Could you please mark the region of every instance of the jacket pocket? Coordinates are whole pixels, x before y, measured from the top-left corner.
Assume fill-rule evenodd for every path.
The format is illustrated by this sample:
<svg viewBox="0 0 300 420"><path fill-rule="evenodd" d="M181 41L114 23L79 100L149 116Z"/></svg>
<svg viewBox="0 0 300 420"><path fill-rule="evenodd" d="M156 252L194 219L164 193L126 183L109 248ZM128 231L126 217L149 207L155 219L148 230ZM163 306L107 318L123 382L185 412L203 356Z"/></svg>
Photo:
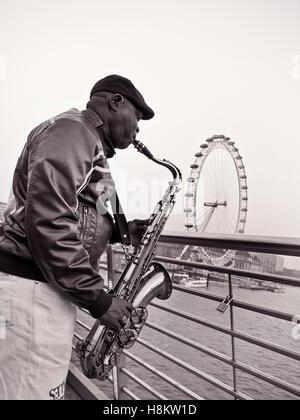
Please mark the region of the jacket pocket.
<svg viewBox="0 0 300 420"><path fill-rule="evenodd" d="M14 282L9 275L5 275L0 272L0 340L6 332L2 330L7 326L12 326L14 323L14 303L13 290Z"/></svg>
<svg viewBox="0 0 300 420"><path fill-rule="evenodd" d="M78 218L77 229L77 234L82 243L86 242L85 241L86 233L88 225L89 220L87 219L89 218L88 211L88 206L80 203L78 207L78 209L76 213Z"/></svg>

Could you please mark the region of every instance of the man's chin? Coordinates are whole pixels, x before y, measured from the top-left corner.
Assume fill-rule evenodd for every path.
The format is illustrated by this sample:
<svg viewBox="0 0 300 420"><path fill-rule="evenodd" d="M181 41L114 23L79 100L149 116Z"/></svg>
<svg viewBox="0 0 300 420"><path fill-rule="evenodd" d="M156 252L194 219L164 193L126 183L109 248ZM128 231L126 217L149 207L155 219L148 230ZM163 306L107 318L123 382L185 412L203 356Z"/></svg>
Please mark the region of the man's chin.
<svg viewBox="0 0 300 420"><path fill-rule="evenodd" d="M132 141L127 142L129 143L123 143L118 145L117 148L120 149L127 149L132 143Z"/></svg>

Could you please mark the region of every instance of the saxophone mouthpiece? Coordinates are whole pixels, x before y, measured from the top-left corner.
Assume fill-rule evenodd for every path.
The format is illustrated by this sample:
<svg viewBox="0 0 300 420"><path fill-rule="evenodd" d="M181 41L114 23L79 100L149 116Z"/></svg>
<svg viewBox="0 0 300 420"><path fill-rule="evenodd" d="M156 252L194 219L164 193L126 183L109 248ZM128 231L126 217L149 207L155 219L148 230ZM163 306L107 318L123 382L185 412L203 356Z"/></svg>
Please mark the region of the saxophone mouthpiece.
<svg viewBox="0 0 300 420"><path fill-rule="evenodd" d="M139 152L143 154L150 159L153 159L153 156L146 146L140 141L136 140L134 140L133 143L134 146L138 151Z"/></svg>

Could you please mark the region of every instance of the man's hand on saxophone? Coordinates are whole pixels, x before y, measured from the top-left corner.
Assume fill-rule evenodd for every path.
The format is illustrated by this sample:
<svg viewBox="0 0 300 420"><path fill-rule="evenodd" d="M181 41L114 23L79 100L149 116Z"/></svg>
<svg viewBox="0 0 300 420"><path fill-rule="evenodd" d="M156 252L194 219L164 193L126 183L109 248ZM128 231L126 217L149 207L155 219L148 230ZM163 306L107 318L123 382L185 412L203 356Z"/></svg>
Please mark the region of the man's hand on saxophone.
<svg viewBox="0 0 300 420"><path fill-rule="evenodd" d="M149 219L141 220L143 219L135 219L129 222L128 223L128 228L132 245L137 246L141 240L146 230L149 223Z"/></svg>
<svg viewBox="0 0 300 420"><path fill-rule="evenodd" d="M112 302L107 311L99 319L102 324L118 332L123 328L131 314L133 310L133 305L125 300L115 297L113 297Z"/></svg>

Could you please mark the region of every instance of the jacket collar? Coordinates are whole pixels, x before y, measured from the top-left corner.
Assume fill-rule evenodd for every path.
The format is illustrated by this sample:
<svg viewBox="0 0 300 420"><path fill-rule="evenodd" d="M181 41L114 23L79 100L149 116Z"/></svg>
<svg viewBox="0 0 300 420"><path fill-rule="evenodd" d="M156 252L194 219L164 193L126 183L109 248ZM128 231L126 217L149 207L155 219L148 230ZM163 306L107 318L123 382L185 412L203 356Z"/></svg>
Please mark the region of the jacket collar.
<svg viewBox="0 0 300 420"><path fill-rule="evenodd" d="M106 156L109 158L113 157L116 153L114 148L110 140L105 128L104 124L99 115L96 111L90 108L88 108L84 110L83 109L82 114L88 121L97 131L100 139L103 145Z"/></svg>

